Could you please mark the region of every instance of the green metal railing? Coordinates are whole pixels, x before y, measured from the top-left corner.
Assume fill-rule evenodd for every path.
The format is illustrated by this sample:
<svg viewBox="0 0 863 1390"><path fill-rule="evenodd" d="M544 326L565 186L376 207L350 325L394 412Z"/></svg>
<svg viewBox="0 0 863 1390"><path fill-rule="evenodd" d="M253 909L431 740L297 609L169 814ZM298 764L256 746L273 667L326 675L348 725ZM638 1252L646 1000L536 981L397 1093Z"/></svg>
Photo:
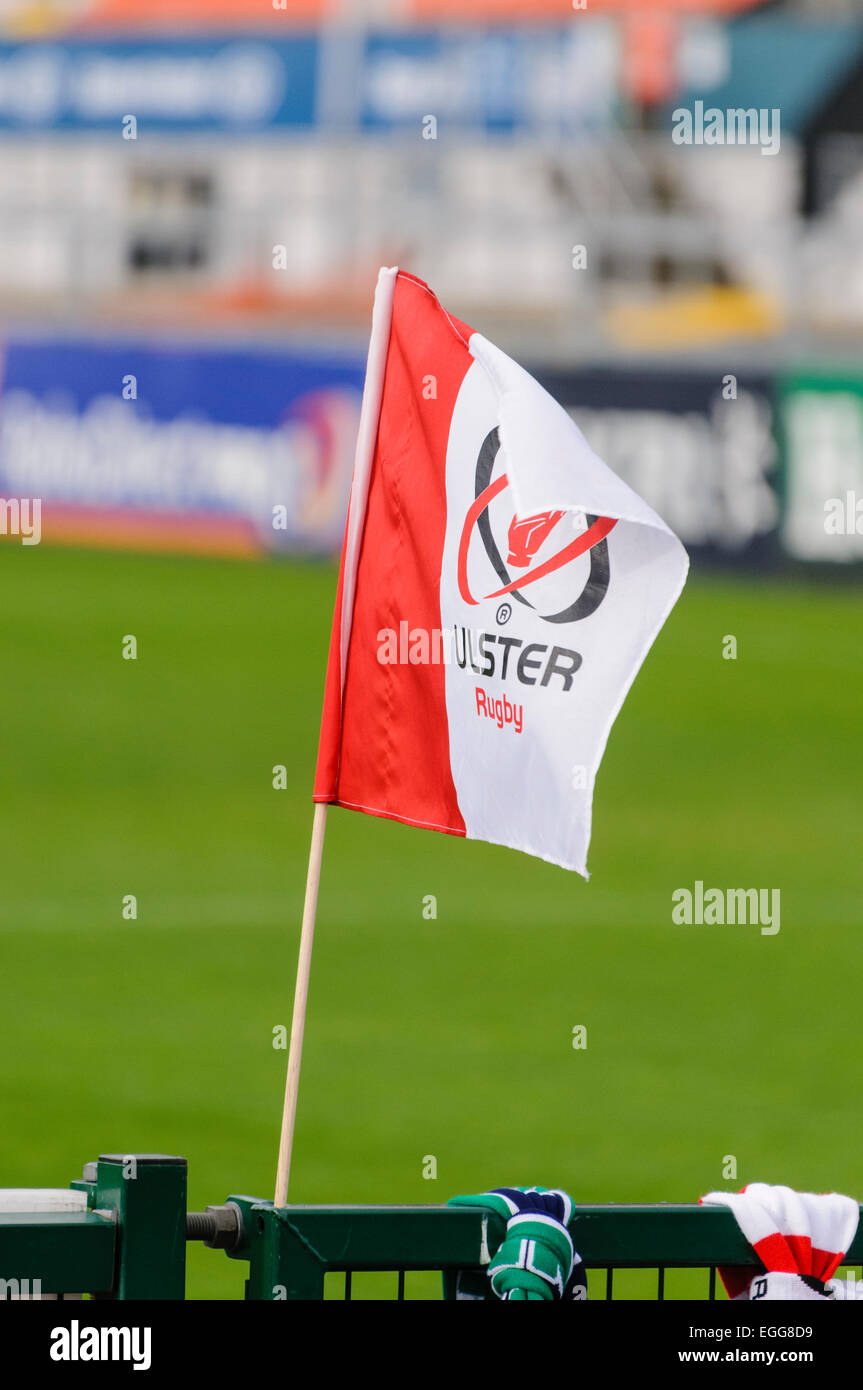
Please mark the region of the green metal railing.
<svg viewBox="0 0 863 1390"><path fill-rule="evenodd" d="M104 1155L70 1186L86 1193L87 1211L35 1213L0 1212L0 1280L13 1289L38 1283L44 1294L87 1293L98 1299L184 1299L186 1242L197 1239L248 1265L245 1298L266 1301L320 1300L332 1292L332 1275L342 1276L337 1295L352 1298L354 1276L373 1271L392 1273L389 1297L405 1299L407 1276L417 1271L436 1271L442 1278L443 1296L490 1297L484 1270L504 1235L504 1222L491 1210L437 1206L293 1206L276 1210L270 1202L239 1195L202 1213L186 1212L187 1168L185 1159L159 1155ZM614 1298L616 1271L651 1270L656 1278L646 1296L664 1299L668 1271L704 1270L701 1297L711 1299L717 1295L716 1268L721 1265L761 1267L728 1209L693 1205L578 1207L569 1226L574 1242L589 1272L602 1271L601 1297ZM863 1264L863 1225L844 1261L846 1266Z"/></svg>
<svg viewBox="0 0 863 1390"><path fill-rule="evenodd" d="M165 1155L107 1155L85 1168L85 1177L69 1186L87 1193L87 1211L39 1213L0 1212L0 1275L6 1289L40 1287L43 1294L58 1295L88 1293L98 1299L184 1299L185 1293L187 1160Z"/></svg>
<svg viewBox="0 0 863 1390"><path fill-rule="evenodd" d="M232 1199L242 1211L243 1236L231 1256L249 1261L248 1299L323 1299L327 1276L344 1272L343 1297L352 1298L353 1275L368 1271L390 1271L393 1277L391 1298L405 1298L405 1275L413 1271L439 1271L443 1277L443 1298L457 1297L457 1280L470 1297L492 1297L483 1269L504 1236L504 1223L494 1212L468 1208L424 1207L295 1206L276 1211L270 1203L241 1197ZM665 1299L668 1271L703 1271L702 1290L690 1296L714 1300L718 1294L717 1267L725 1264L762 1269L730 1210L714 1207L663 1204L585 1206L577 1209L568 1227L588 1272L602 1271L601 1298L615 1297L615 1271L651 1270L655 1277L650 1298ZM847 1253L847 1266L863 1261L863 1230Z"/></svg>

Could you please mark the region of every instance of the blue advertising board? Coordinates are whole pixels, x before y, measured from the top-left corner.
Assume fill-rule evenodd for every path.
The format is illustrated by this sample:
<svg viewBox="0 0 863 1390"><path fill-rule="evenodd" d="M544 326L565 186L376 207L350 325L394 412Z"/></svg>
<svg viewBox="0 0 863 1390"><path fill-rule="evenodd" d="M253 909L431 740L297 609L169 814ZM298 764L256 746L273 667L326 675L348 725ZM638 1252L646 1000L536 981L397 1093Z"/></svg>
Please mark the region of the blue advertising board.
<svg viewBox="0 0 863 1390"><path fill-rule="evenodd" d="M0 130L115 130L131 115L141 130L253 133L269 129L350 129L376 133L416 128L429 113L444 125L492 132L588 129L609 124L617 97L617 42L615 30L602 21L560 28L355 33L346 29L274 40L244 37L0 43Z"/></svg>
<svg viewBox="0 0 863 1390"><path fill-rule="evenodd" d="M41 499L44 538L252 554L268 549L329 554L340 546L346 513L363 380L363 363L357 359L286 351L255 351L119 342L13 340L5 345L0 410L0 495Z"/></svg>
<svg viewBox="0 0 863 1390"><path fill-rule="evenodd" d="M274 125L307 128L315 123L315 91L318 43L314 36L299 36L288 41L273 43L257 39L209 39L0 44L0 128L23 130L67 129L116 130L129 114L145 129L253 132Z"/></svg>

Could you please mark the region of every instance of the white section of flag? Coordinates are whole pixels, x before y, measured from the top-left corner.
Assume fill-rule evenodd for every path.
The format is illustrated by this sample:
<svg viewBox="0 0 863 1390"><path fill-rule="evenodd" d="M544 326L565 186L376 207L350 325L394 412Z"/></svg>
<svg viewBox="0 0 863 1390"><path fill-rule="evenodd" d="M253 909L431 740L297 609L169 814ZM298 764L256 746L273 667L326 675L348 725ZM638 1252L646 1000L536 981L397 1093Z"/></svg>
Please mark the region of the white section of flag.
<svg viewBox="0 0 863 1390"><path fill-rule="evenodd" d="M483 646L495 659L494 675L482 677L452 659L446 670L446 702L452 774L468 836L519 849L586 876L594 782L612 724L645 656L684 586L689 563L683 546L660 518L595 455L567 413L518 365L476 333L469 342L474 361L463 382L452 417L446 466L447 524L440 587L441 626L489 634ZM620 519L607 538L610 577L606 594L594 612L581 620L557 623L540 616L564 611L586 582L591 560L583 555L522 591L534 607L528 608L514 597L488 598L501 584L476 533L472 534L468 562L475 605L465 602L458 585L458 553L466 516L476 494L476 462L484 440L497 425L501 444L493 476L507 472L511 487L488 507L493 532L505 547L507 515L529 516L552 510L565 512L533 558L540 564L586 527L582 514ZM562 676L553 674L541 685L553 647L579 653L582 661L567 691ZM479 711L478 689L489 700L521 709L522 732ZM531 642L540 648L523 669L532 686L517 679L517 658ZM503 654L509 652L507 678L502 677ZM510 616L502 621L501 603L509 606Z"/></svg>

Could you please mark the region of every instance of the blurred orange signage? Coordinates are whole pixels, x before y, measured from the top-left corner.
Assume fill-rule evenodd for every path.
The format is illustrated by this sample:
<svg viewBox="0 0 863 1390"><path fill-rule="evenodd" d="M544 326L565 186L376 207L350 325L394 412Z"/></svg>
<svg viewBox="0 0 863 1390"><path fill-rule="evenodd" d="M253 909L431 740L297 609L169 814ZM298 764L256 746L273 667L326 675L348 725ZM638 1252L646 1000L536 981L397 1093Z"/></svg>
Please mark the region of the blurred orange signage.
<svg viewBox="0 0 863 1390"><path fill-rule="evenodd" d="M272 28L288 25L309 25L324 20L402 24L418 21L430 26L443 22L565 21L581 13L636 13L643 16L678 14L731 14L756 7L765 0L387 0L354 0L350 6L342 0L6 0L0 15L0 31L15 37L33 37L49 33L96 31L170 32Z"/></svg>

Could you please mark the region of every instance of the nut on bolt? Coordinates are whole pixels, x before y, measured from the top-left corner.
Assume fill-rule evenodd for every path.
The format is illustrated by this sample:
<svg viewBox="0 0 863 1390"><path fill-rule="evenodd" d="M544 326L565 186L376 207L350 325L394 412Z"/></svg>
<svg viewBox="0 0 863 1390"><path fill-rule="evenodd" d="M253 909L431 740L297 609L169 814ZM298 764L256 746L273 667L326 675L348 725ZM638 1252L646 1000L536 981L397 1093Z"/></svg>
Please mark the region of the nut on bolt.
<svg viewBox="0 0 863 1390"><path fill-rule="evenodd" d="M232 1250L239 1244L242 1236L242 1215L239 1206L235 1203L230 1202L222 1205L209 1205L204 1213L188 1213L186 1221L186 1240L201 1240L208 1248Z"/></svg>

